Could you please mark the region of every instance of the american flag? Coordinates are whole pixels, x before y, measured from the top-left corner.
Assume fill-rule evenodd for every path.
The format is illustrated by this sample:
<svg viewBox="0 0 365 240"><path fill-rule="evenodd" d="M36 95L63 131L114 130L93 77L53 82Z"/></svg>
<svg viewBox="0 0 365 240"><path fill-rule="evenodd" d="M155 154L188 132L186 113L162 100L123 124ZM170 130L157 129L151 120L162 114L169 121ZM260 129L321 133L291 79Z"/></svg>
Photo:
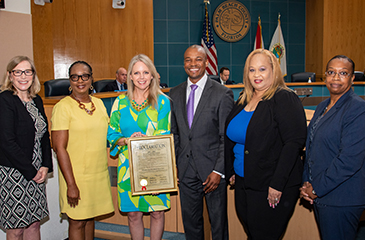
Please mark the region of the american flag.
<svg viewBox="0 0 365 240"><path fill-rule="evenodd" d="M201 42L201 46L203 46L207 53L207 57L209 61L209 65L206 68L206 70L207 74L212 75L218 75L217 53L213 37L211 25L209 19L209 17L207 7L207 3L205 6L205 17L203 25L203 30Z"/></svg>

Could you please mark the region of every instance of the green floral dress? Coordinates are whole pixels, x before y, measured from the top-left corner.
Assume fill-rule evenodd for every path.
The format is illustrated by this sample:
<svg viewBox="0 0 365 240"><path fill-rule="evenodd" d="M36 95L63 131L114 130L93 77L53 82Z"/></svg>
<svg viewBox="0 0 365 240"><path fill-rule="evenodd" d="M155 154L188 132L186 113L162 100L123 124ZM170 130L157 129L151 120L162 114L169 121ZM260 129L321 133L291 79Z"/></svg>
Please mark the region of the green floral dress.
<svg viewBox="0 0 365 240"><path fill-rule="evenodd" d="M128 149L127 146L121 146L117 145L118 140L124 137L129 137L135 132L140 132L148 136L160 135L165 134L170 134L170 102L167 96L159 94L157 106L154 108L150 105L138 111L132 107L132 103L126 95L122 94L115 101L112 107L110 118L110 122L107 137L110 144L110 153L113 157L119 154L118 169L118 199L119 207L122 212L133 212L135 211L148 212L165 210L170 208L170 194L131 196L131 190L130 177Z"/></svg>

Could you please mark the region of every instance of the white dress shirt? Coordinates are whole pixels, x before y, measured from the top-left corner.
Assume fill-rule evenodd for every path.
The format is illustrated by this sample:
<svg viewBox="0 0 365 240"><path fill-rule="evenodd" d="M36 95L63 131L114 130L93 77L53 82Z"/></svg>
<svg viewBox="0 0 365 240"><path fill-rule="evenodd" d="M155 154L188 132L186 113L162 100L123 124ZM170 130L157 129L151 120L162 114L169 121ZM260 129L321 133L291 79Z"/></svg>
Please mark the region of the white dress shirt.
<svg viewBox="0 0 365 240"><path fill-rule="evenodd" d="M117 84L118 90L121 90L121 83L117 80L115 80Z"/></svg>
<svg viewBox="0 0 365 240"><path fill-rule="evenodd" d="M196 109L202 95L202 93L206 84L207 80L208 79L206 74L194 85L196 85L198 86L195 91L194 102L194 114L195 116ZM191 90L191 87L189 87L195 83L192 83L189 78L188 79L187 83L186 96L186 104L188 101ZM216 173L219 175L223 178L225 178L225 175L221 173L214 170L212 171Z"/></svg>
<svg viewBox="0 0 365 240"><path fill-rule="evenodd" d="M194 115L196 110L196 109L201 97L203 91L206 83L207 81L207 76L206 74L194 85L196 85L198 86L195 91L194 102ZM188 101L191 90L191 87L189 87L195 83L192 83L189 78L188 79L187 83L187 87L186 104Z"/></svg>
<svg viewBox="0 0 365 240"><path fill-rule="evenodd" d="M222 85L225 85L225 83L220 77L220 81Z"/></svg>

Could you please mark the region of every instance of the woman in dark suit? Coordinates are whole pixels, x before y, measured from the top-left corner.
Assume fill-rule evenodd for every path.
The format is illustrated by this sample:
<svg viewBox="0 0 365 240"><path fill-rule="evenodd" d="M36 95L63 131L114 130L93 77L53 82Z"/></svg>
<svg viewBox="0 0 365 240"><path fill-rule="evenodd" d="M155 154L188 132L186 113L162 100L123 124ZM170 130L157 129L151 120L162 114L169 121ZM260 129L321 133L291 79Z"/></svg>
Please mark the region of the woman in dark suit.
<svg viewBox="0 0 365 240"><path fill-rule="evenodd" d="M254 50L248 57L244 69L244 80L245 88L228 117L226 124L225 151L226 169L226 175L231 184L235 183L235 200L236 210L244 226L249 239L279 239L285 230L288 222L294 210L299 194L303 166L300 157L300 153L304 146L306 135L306 119L302 105L296 94L285 85L277 58L270 51L263 49Z"/></svg>
<svg viewBox="0 0 365 240"><path fill-rule="evenodd" d="M28 239L40 239L40 220L49 215L47 203L45 181L48 172L52 172L52 164L49 135L46 115L44 111L42 99L37 94L40 89L40 85L33 62L27 56L17 56L10 61L7 67L6 79L1 89L0 98L0 204L0 225L6 229L7 239Z"/></svg>
<svg viewBox="0 0 365 240"><path fill-rule="evenodd" d="M360 216L365 209L365 124L365 101L355 94L351 88L354 78L354 62L346 56L337 55L327 63L326 72L326 85L330 93L330 98L322 102L318 105L308 128L308 133L306 145L306 158L304 166L303 181L304 183L300 195L314 205L314 210L317 222L323 240L329 240L344 239L348 240L355 239Z"/></svg>

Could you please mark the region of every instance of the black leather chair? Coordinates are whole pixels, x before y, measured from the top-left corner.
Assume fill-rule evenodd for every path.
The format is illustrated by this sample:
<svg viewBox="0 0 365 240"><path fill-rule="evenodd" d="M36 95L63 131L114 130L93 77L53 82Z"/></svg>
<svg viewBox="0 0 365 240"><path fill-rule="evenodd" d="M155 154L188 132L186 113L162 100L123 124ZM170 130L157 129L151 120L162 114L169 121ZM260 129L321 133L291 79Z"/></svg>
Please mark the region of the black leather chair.
<svg viewBox="0 0 365 240"><path fill-rule="evenodd" d="M208 75L209 79L210 77L211 79L216 81L220 83L220 76L218 75Z"/></svg>
<svg viewBox="0 0 365 240"><path fill-rule="evenodd" d="M69 95L70 93L69 89L70 85L69 79L67 78L62 78L58 79L55 79L44 82L44 85L45 97L56 96Z"/></svg>
<svg viewBox="0 0 365 240"><path fill-rule="evenodd" d="M365 76L363 72L359 71L355 71L354 74L355 74L355 78L354 81L364 81L365 83Z"/></svg>
<svg viewBox="0 0 365 240"><path fill-rule="evenodd" d="M105 89L106 85L116 80L114 79L102 79L104 80L95 81L93 84L95 91L96 92L105 92L104 87Z"/></svg>
<svg viewBox="0 0 365 240"><path fill-rule="evenodd" d="M301 72L297 73L293 73L291 76L291 81L294 82L308 82L310 76L311 79L311 82L315 82L316 81L315 77L316 79L316 74L313 72Z"/></svg>

